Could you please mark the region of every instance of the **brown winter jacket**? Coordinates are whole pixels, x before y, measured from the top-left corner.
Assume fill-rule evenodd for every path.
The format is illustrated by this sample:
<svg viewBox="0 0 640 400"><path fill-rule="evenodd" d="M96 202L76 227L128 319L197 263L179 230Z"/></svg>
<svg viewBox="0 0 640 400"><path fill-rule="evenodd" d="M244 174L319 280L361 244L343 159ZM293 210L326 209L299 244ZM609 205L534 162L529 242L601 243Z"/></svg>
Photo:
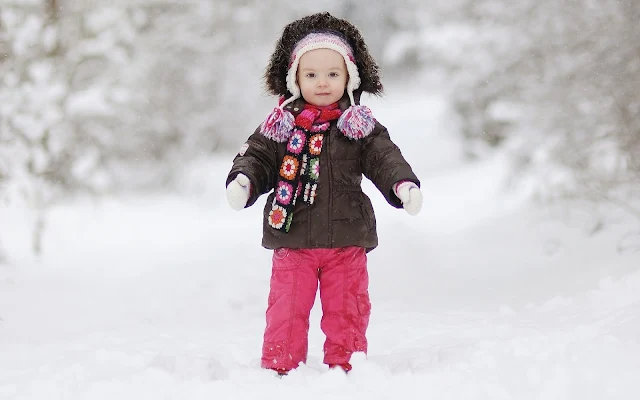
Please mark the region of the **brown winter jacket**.
<svg viewBox="0 0 640 400"><path fill-rule="evenodd" d="M378 245L375 216L371 201L361 188L362 175L370 179L393 207L402 208L401 202L393 192L392 185L401 180L413 181L419 186L420 182L398 148L391 140L386 128L377 122L373 132L367 137L357 140L349 139L340 132L334 120L325 136L320 159L320 170L317 194L312 205L301 201L297 202L289 233L269 227L267 219L274 196L273 190L278 179L278 173L286 148L286 143L278 143L262 135L258 129L246 140L244 156L239 154L235 157L226 181L227 186L240 172L250 178L252 189L246 207L253 205L261 194L270 193L264 206L262 246L268 249L286 248L334 248L352 246L365 247L368 252ZM304 100L300 99L284 107L295 116L303 109ZM340 109L345 110L350 104L347 96L339 102Z"/></svg>

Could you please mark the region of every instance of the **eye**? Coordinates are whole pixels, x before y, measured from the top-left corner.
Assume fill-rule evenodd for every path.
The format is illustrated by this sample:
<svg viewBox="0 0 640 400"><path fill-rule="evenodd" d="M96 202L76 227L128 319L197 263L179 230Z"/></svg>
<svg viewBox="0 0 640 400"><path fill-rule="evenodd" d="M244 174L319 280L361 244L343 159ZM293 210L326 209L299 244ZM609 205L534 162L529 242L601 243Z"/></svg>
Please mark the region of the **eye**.
<svg viewBox="0 0 640 400"><path fill-rule="evenodd" d="M313 78L315 77L315 73L310 73L312 72L308 73L305 76L308 78Z"/></svg>
<svg viewBox="0 0 640 400"><path fill-rule="evenodd" d="M339 73L337 72L332 72L328 75L333 78L338 77L339 77Z"/></svg>

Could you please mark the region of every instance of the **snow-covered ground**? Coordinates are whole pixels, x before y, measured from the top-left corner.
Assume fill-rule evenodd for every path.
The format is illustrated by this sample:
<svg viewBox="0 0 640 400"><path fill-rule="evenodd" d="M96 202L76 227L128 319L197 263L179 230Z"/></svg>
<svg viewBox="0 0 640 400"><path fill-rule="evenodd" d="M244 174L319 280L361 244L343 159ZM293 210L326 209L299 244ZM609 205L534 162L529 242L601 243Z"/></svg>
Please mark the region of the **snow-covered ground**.
<svg viewBox="0 0 640 400"><path fill-rule="evenodd" d="M319 328L319 301L312 312L309 362L282 380L258 368L270 269L270 253L260 247L261 205L235 213L225 203L223 185L232 154L200 168L185 181L185 195L74 201L55 209L50 216L42 260L35 260L29 253L28 212L15 205L0 209L2 247L10 252L9 265L0 267L0 399L296 399L636 399L640 397L640 253L637 246L618 252L626 234L633 231L633 220L610 217L606 231L588 234L594 217L587 212L540 209L526 202L526 192L506 192L502 181L509 166L501 154L472 165L462 163L454 129L443 103L433 98L417 98L405 103L393 98L370 104L421 177L426 203L417 218L389 207L370 184L365 188L372 198L378 218L380 247L369 254L372 307L369 356L353 358L354 370L348 375L327 369L321 364L323 336Z"/></svg>

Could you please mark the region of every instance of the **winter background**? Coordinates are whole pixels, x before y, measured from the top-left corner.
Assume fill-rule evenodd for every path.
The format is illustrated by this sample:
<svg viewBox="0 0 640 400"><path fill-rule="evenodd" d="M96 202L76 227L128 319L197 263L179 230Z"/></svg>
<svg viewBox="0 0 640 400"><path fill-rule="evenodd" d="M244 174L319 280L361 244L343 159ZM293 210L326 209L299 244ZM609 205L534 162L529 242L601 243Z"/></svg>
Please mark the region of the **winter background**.
<svg viewBox="0 0 640 400"><path fill-rule="evenodd" d="M416 218L389 206L368 180L364 184L377 212L380 246L369 255L372 307L368 356L353 356L353 372L328 371L322 362L319 300L311 314L309 362L282 379L258 367L270 273L270 252L260 247L261 205L234 213L226 203L223 184L235 152L275 103L261 88L260 76L281 27L292 19L321 9L309 1L196 1L0 0L0 399L253 399L269 397L305 399L637 399L640 395L640 7L636 1L547 0L399 2L327 1L323 8L358 24L383 70L386 96L364 98L420 177L425 198L422 212Z"/></svg>

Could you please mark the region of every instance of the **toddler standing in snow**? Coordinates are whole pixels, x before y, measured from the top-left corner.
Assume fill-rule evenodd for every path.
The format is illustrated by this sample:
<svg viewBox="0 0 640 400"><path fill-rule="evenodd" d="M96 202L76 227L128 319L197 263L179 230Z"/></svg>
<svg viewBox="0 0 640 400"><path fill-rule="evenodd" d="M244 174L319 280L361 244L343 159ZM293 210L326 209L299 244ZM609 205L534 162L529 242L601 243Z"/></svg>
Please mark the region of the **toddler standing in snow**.
<svg viewBox="0 0 640 400"><path fill-rule="evenodd" d="M272 94L280 96L280 103L248 139L236 157L226 181L228 202L233 209L239 210L254 204L259 196L269 193L264 210L262 246L273 251L271 277L261 362L262 367L285 374L307 360L309 318L319 284L322 309L321 327L326 337L323 363L349 371L352 352L367 352L366 332L371 309L368 291L367 253L378 245L375 216L370 199L361 189L362 175L371 180L393 207L404 209L413 216L420 211L422 200L418 179L396 145L391 140L387 131L359 101L362 91L380 95L382 89L377 66L357 28L347 21L333 17L328 13L319 13L302 18L287 25L278 41L265 74L266 86Z"/></svg>

